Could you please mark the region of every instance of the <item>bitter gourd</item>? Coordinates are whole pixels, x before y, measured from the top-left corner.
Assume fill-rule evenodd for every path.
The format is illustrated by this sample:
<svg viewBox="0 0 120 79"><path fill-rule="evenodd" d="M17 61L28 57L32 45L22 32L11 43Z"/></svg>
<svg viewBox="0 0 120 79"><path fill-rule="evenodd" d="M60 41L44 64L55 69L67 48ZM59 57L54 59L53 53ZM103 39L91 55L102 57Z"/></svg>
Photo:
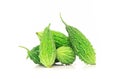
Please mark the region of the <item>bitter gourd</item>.
<svg viewBox="0 0 120 79"><path fill-rule="evenodd" d="M39 57L42 64L46 67L50 67L54 64L56 57L56 49L52 34L50 30L50 23L44 30L41 41L40 42L41 47L40 45L40 49L39 53L40 51Z"/></svg>
<svg viewBox="0 0 120 79"><path fill-rule="evenodd" d="M72 47L76 54L77 55L78 55L81 60L88 64L95 65L96 64L95 60L96 62L95 52L90 42L85 36L85 35L76 28L67 24L67 22L66 24L60 15L61 20L65 25L66 26L66 30L68 33L70 42L71 42Z"/></svg>
<svg viewBox="0 0 120 79"><path fill-rule="evenodd" d="M52 32L53 37L56 47L57 48L63 46L69 46L70 44L70 43L67 36L60 32L52 30L51 32ZM37 36L38 36L39 40L41 40L43 35L43 32L36 32Z"/></svg>
<svg viewBox="0 0 120 79"><path fill-rule="evenodd" d="M35 64L39 64L42 65L38 56L39 54L39 45L38 45L34 47L30 50L27 48L23 46L19 46L27 50L28 56L27 54L27 59L29 57Z"/></svg>
<svg viewBox="0 0 120 79"><path fill-rule="evenodd" d="M62 46L58 48L57 51L57 59L63 64L69 65L73 63L75 60L75 56L76 56L71 47L66 46Z"/></svg>

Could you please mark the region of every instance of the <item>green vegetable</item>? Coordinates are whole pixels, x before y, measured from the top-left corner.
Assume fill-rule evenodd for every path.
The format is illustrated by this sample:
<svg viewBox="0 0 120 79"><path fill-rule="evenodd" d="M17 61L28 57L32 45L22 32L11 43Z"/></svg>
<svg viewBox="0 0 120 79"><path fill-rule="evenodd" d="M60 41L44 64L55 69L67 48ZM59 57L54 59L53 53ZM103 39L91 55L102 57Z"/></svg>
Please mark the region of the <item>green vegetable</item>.
<svg viewBox="0 0 120 79"><path fill-rule="evenodd" d="M69 41L67 36L60 32L54 31L52 29L51 33L52 32L53 37L56 47L57 48L63 46L69 46ZM41 40L43 35L43 32L38 32L36 33L39 39Z"/></svg>
<svg viewBox="0 0 120 79"><path fill-rule="evenodd" d="M72 64L75 60L75 54L72 49L71 47L61 46L63 47L59 47L57 50L57 58L62 64L66 64L67 65Z"/></svg>
<svg viewBox="0 0 120 79"><path fill-rule="evenodd" d="M38 56L39 54L39 45L37 45L37 46L32 48L32 50L30 50L27 48L23 46L19 46L27 50L28 55L27 58L29 57L35 64L41 64L42 65Z"/></svg>
<svg viewBox="0 0 120 79"><path fill-rule="evenodd" d="M40 52L39 57L42 64L46 67L50 67L54 64L56 56L56 49L52 34L49 28L50 28L50 23L44 30L41 41L40 46L41 44L40 48Z"/></svg>
<svg viewBox="0 0 120 79"><path fill-rule="evenodd" d="M90 42L85 36L85 35L76 28L67 24L63 21L62 16L61 18L62 22L65 24L67 32L68 32L69 37L72 47L75 52L79 57L81 60L88 64L95 65L96 64L95 60L96 62L95 53L95 52Z"/></svg>

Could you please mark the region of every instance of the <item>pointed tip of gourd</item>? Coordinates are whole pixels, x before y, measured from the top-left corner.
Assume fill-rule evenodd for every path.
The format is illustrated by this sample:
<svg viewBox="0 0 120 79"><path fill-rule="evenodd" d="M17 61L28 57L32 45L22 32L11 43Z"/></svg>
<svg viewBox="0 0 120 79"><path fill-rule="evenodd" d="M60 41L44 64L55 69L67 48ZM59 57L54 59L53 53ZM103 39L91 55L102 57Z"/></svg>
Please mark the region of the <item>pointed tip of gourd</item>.
<svg viewBox="0 0 120 79"><path fill-rule="evenodd" d="M50 30L50 27L51 23L49 23L48 26L45 27L43 32L43 34L45 30ZM39 36L39 33L38 34Z"/></svg>
<svg viewBox="0 0 120 79"><path fill-rule="evenodd" d="M39 39L40 40L41 40L43 32L36 32L36 34Z"/></svg>
<svg viewBox="0 0 120 79"><path fill-rule="evenodd" d="M42 63L44 67L49 68L53 67L52 66L52 64L45 63L41 62ZM40 57L39 56L39 58L40 58Z"/></svg>
<svg viewBox="0 0 120 79"><path fill-rule="evenodd" d="M48 26L49 29L51 24L51 23L49 23Z"/></svg>
<svg viewBox="0 0 120 79"><path fill-rule="evenodd" d="M96 65L96 61L92 60L93 61L85 61L87 62L83 61L87 64L92 65Z"/></svg>
<svg viewBox="0 0 120 79"><path fill-rule="evenodd" d="M45 27L45 29L50 29L51 22L50 24L49 22L48 26Z"/></svg>
<svg viewBox="0 0 120 79"><path fill-rule="evenodd" d="M88 64L92 65L96 65L96 62L94 61L90 61L92 62L88 62Z"/></svg>
<svg viewBox="0 0 120 79"><path fill-rule="evenodd" d="M43 67L50 68L52 67L52 65L48 65L42 64L45 66Z"/></svg>
<svg viewBox="0 0 120 79"><path fill-rule="evenodd" d="M96 65L96 62L94 61L92 62L85 62L88 64L92 65Z"/></svg>
<svg viewBox="0 0 120 79"><path fill-rule="evenodd" d="M36 35L39 36L40 34L40 32L36 32Z"/></svg>
<svg viewBox="0 0 120 79"><path fill-rule="evenodd" d="M52 66L46 66L46 68L52 68Z"/></svg>
<svg viewBox="0 0 120 79"><path fill-rule="evenodd" d="M36 35L40 34L38 33L40 32L36 32Z"/></svg>

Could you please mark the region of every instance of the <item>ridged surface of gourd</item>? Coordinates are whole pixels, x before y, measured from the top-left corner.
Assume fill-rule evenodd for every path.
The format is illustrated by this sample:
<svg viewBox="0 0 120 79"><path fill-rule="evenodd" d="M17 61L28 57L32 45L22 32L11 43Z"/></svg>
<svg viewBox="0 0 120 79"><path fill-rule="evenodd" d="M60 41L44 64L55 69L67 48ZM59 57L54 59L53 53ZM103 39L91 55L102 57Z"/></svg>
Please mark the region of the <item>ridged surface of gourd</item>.
<svg viewBox="0 0 120 79"><path fill-rule="evenodd" d="M66 46L62 46L58 48L57 51L57 59L63 64L69 65L72 64L75 60L75 53L73 51L71 47Z"/></svg>
<svg viewBox="0 0 120 79"><path fill-rule="evenodd" d="M60 32L52 30L51 32L52 32L53 37L56 47L57 48L63 46L69 46L69 41L67 36ZM42 38L43 32L38 32L36 33L39 39L41 40Z"/></svg>
<svg viewBox="0 0 120 79"><path fill-rule="evenodd" d="M68 32L70 43L71 41L71 45L76 54L77 55L78 55L81 60L88 64L95 65L96 63L95 51L94 50L89 40L87 39L83 33L82 33L76 28L65 23L61 17L62 22L65 24L67 32Z"/></svg>
<svg viewBox="0 0 120 79"><path fill-rule="evenodd" d="M57 48L63 46L69 46L69 41L67 36L60 32L54 31L52 31L53 37Z"/></svg>
<svg viewBox="0 0 120 79"><path fill-rule="evenodd" d="M42 65L38 56L39 54L39 45L38 45L34 47L30 50L27 48L23 46L18 46L25 49L26 49L28 54L27 57L28 58L30 58L35 64L39 64Z"/></svg>
<svg viewBox="0 0 120 79"><path fill-rule="evenodd" d="M37 64L41 64L39 57L38 58L39 52L39 45L35 47L30 51L29 56L32 61Z"/></svg>
<svg viewBox="0 0 120 79"><path fill-rule="evenodd" d="M49 26L45 28L43 33L42 38L40 42L40 46L41 44L40 48L40 52L39 57L42 64L46 67L50 67L54 64L56 56L56 49L52 34L49 28L50 26L49 24Z"/></svg>

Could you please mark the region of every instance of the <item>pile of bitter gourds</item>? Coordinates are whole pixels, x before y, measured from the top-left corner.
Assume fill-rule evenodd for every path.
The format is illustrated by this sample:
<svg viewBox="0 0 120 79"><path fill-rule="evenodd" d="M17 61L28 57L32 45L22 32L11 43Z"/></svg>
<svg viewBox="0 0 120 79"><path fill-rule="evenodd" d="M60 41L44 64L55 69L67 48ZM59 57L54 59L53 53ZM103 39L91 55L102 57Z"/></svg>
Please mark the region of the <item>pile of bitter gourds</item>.
<svg viewBox="0 0 120 79"><path fill-rule="evenodd" d="M45 27L44 31L40 32L36 32L36 34L38 37L40 41L40 44L34 47L30 50L25 47L21 46L20 47L24 48L27 50L28 56L26 57L29 57L35 64L39 64L48 68L51 67L58 62L60 62L62 64L69 65L73 63L75 60L77 55L84 63L92 65L94 65L96 64L96 55L94 50L90 42L85 36L83 33L82 33L76 28L67 24L68 23L65 23L61 16L60 16L62 23L64 23L66 31L67 31L68 35L69 36L67 36L60 32L52 30L50 30L50 24L46 27Z"/></svg>

